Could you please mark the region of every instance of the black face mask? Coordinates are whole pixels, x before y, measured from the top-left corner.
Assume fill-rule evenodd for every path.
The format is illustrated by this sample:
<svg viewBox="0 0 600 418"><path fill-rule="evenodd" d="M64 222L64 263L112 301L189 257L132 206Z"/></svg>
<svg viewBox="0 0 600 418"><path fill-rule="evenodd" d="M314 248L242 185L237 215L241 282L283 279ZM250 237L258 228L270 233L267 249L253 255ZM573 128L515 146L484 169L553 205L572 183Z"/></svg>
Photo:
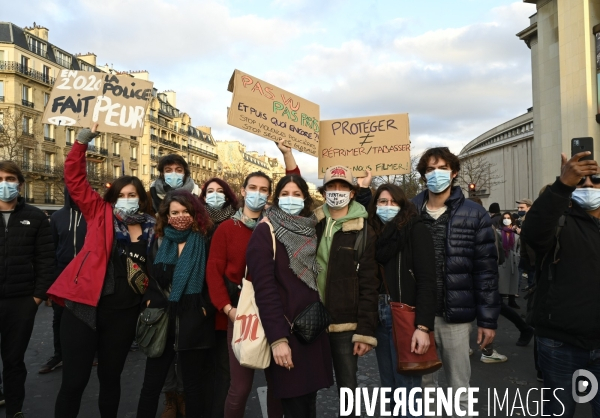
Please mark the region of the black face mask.
<svg viewBox="0 0 600 418"><path fill-rule="evenodd" d="M518 211L517 213L519 217L522 217L526 215L526 211Z"/></svg>

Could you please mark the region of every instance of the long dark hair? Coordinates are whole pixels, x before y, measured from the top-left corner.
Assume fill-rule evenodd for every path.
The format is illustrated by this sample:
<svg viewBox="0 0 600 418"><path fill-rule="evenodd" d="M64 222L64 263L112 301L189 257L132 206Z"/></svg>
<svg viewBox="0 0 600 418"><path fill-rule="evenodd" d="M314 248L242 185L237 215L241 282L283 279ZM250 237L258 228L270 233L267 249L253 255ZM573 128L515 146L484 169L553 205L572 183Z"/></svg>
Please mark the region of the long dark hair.
<svg viewBox="0 0 600 418"><path fill-rule="evenodd" d="M313 200L309 193L308 186L306 182L302 177L295 174L287 175L280 179L276 186L276 187L273 199L273 206L280 208L279 207L279 196L283 188L289 183L295 183L298 187L302 193L305 199L304 202L304 207L299 216L307 217L311 215L312 211Z"/></svg>
<svg viewBox="0 0 600 418"><path fill-rule="evenodd" d="M215 182L219 184L223 189L223 193L226 199L226 205L230 205L237 210L238 204L238 200L235 194L232 190L228 183L222 179L217 177L213 177L205 182L202 187L201 192L200 198L205 202L206 198L206 193L209 183Z"/></svg>
<svg viewBox="0 0 600 418"><path fill-rule="evenodd" d="M377 202L382 192L386 191L391 195L393 200L399 205L401 209L394 219L390 220L390 223L395 223L398 229L400 229L404 226L414 217L419 216L415 206L406 196L402 188L394 184L389 183L385 183L379 186L368 207L369 223L374 229L377 235L379 235L385 225L376 214Z"/></svg>
<svg viewBox="0 0 600 418"><path fill-rule="evenodd" d="M197 197L192 194L188 191L180 189L176 189L167 193L160 206L157 215L156 233L160 237L164 236L164 230L168 224L168 216L171 202L176 202L185 207L194 219L192 230L204 234L212 227L212 222L203 202Z"/></svg>
<svg viewBox="0 0 600 418"><path fill-rule="evenodd" d="M136 176L122 176L117 178L106 191L103 197L104 201L113 204L117 201L119 194L124 187L131 184L135 187L139 200L139 212L148 213L150 208L150 203L148 196L142 183Z"/></svg>

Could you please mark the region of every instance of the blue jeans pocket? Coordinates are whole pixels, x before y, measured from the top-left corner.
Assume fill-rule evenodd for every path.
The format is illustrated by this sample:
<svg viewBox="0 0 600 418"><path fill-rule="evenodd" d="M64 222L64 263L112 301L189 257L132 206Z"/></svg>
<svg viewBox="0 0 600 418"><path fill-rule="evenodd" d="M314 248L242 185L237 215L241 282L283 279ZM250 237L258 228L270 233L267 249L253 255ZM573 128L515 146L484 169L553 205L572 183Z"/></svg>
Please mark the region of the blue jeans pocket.
<svg viewBox="0 0 600 418"><path fill-rule="evenodd" d="M563 346L564 343L560 341L548 338L542 337L537 337L537 340L538 344L544 345L544 346L552 348L557 348Z"/></svg>

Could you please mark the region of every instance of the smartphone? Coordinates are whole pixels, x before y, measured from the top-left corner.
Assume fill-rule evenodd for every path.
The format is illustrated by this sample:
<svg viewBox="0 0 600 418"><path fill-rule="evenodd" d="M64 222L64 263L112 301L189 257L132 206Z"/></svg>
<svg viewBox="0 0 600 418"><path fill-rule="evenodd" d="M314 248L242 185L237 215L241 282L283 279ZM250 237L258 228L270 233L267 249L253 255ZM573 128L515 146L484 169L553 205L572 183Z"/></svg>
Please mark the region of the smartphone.
<svg viewBox="0 0 600 418"><path fill-rule="evenodd" d="M580 138L573 138L571 141L571 157L581 152L589 151L592 153L588 156L584 157L580 159L580 161L587 160L593 160L594 158L593 137L582 137Z"/></svg>

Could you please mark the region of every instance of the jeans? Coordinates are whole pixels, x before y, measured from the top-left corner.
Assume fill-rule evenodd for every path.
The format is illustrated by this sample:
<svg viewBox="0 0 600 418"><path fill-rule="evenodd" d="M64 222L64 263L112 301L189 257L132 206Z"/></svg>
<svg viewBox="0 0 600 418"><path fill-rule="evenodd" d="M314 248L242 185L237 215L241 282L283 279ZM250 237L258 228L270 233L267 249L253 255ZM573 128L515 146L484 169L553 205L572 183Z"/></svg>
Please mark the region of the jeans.
<svg viewBox="0 0 600 418"><path fill-rule="evenodd" d="M471 324L467 323L454 324L446 322L443 317L435 316L434 328L435 340L439 356L442 361L446 379L448 386L452 388L454 393L459 388L468 388L471 374L471 365L469 355L469 343ZM438 386L437 372L423 377L423 386ZM466 393L463 393L460 398L460 406L463 411L468 410L468 397ZM457 414L452 417L457 418Z"/></svg>
<svg viewBox="0 0 600 418"><path fill-rule="evenodd" d="M246 403L252 387L255 370L241 366L234 354L230 343L228 345L229 361L231 377L231 381L225 404L224 415L227 418L244 418ZM273 392L268 389L271 383L267 372L267 409L269 418L283 418L283 411L281 401L273 397ZM228 341L231 341L233 336L233 324L228 320L228 328L227 335Z"/></svg>
<svg viewBox="0 0 600 418"><path fill-rule="evenodd" d="M339 392L340 388L350 388L353 392L357 387L358 356L353 354L354 346L352 339L355 331L346 331L344 332L333 332L329 333L331 352L337 387Z"/></svg>
<svg viewBox="0 0 600 418"><path fill-rule="evenodd" d="M600 349L592 350L587 350L549 338L537 337L538 357L539 366L543 374L544 382L543 387L551 389L549 398L549 402L544 402L545 406L543 413L550 416L554 414L566 418L573 417L576 407L576 403L572 395L573 374L576 370L584 369L593 374L598 382L600 382ZM593 418L600 418L600 388L591 402ZM554 389L563 389L555 392Z"/></svg>
<svg viewBox="0 0 600 418"><path fill-rule="evenodd" d="M181 365L183 387L185 395L186 409L186 417L193 418L210 417L211 400L208 388L214 383L201 372L209 360L208 349L188 350L180 351L176 353L174 349L174 338L169 338L166 343L165 349L162 355L156 358L147 358L143 385L139 399L137 413L137 418L155 418L161 391L168 373L171 368L176 354Z"/></svg>
<svg viewBox="0 0 600 418"><path fill-rule="evenodd" d="M316 418L316 404L317 392L313 392L302 396L291 398L285 398L281 400L285 417L286 418Z"/></svg>
<svg viewBox="0 0 600 418"><path fill-rule="evenodd" d="M11 418L18 412L22 412L25 396L25 384L27 372L24 360L25 353L32 334L35 317L38 307L32 296L8 298L0 299L0 352L3 363L3 374L6 415Z"/></svg>
<svg viewBox="0 0 600 418"><path fill-rule="evenodd" d="M230 370L228 349L229 341L227 337L227 331L221 330L217 330L216 333L215 346L211 349L213 352L212 357L215 364L215 376L213 402L213 409L212 418L223 418L226 399L230 385Z"/></svg>
<svg viewBox="0 0 600 418"><path fill-rule="evenodd" d="M117 309L97 308L97 328L95 331L78 318L68 309L64 310L61 323L61 341L63 357L62 383L57 398L55 408L55 418L74 418L78 416L83 393L88 383L92 369L92 364L97 351L98 357L97 373L100 386L98 402L101 418L116 418L120 401L121 391L121 376L131 344L135 336L135 332L139 311L139 306L125 309Z"/></svg>
<svg viewBox="0 0 600 418"><path fill-rule="evenodd" d="M178 355L174 355L172 363L168 370L167 375L165 379L163 388L162 390L164 393L173 392L180 394L184 392L184 387L182 377L182 369L181 362Z"/></svg>
<svg viewBox="0 0 600 418"><path fill-rule="evenodd" d="M397 373L397 352L394 343L392 325L392 318L391 309L388 300L388 295L379 295L379 322L377 330L377 340L378 344L375 349L376 353L378 366L382 387L388 387L392 388L392 392L398 388L407 388L407 393L413 388L420 387L422 380L421 376L410 376ZM393 411L395 404L392 398L390 410ZM407 417L414 417L407 408Z"/></svg>
<svg viewBox="0 0 600 418"><path fill-rule="evenodd" d="M52 303L53 315L53 319L52 326L53 330L54 350L54 356L58 357L62 359L62 352L60 338L60 325L63 312L65 308L61 306L56 303Z"/></svg>

